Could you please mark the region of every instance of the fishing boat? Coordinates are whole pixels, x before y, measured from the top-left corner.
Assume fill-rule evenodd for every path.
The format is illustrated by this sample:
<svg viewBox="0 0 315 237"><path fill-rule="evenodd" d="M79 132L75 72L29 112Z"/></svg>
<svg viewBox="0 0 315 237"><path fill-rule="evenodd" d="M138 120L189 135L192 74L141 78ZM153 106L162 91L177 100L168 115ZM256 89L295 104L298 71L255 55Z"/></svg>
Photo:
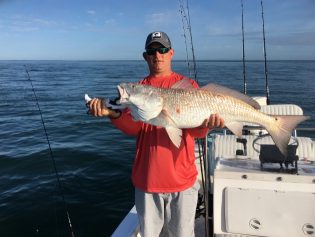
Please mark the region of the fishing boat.
<svg viewBox="0 0 315 237"><path fill-rule="evenodd" d="M199 172L198 179L200 186L198 202L195 219L195 237L214 236L234 237L257 236L284 237L298 237L315 236L315 138L297 135L302 130L315 131L315 128L298 128L294 130L288 145L288 155L284 156L275 145L271 137L264 128L256 125L244 123L242 138L237 137L226 129L212 132L202 141L196 142L196 164ZM266 96L260 97L252 97L261 105L261 111L270 115L304 115L302 108L293 104L270 104L267 71L263 9L263 5L261 0L262 14L265 64ZM114 232L111 237L140 237L138 219L135 206L133 206ZM246 94L243 13L243 1L242 6L243 62L244 82L244 93ZM189 20L189 14L182 17ZM185 11L181 4L181 14ZM190 25L182 28L191 29Z"/></svg>
<svg viewBox="0 0 315 237"><path fill-rule="evenodd" d="M283 156L276 147L265 129L251 124L245 124L242 138L238 138L226 130L209 134L201 146L203 152L199 153L199 147L196 142L196 163L199 170L198 179L201 185L200 194L200 200L206 200L197 205L195 229L196 236L295 236L315 236L315 141L309 137L298 136L296 129L289 143L289 153L287 157ZM133 207L126 216L112 235L113 237L128 236L140 236L138 220L135 207ZM267 105L262 103L261 110L266 113L274 115L302 115L303 111L299 106L291 104ZM260 103L263 98L259 98Z"/></svg>

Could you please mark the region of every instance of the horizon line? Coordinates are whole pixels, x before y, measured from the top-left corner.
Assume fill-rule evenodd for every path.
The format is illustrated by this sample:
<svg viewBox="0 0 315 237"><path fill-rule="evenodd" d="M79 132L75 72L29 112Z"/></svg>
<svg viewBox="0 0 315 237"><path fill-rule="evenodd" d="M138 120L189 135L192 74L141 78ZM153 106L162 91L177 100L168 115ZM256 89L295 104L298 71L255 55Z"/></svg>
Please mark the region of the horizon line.
<svg viewBox="0 0 315 237"><path fill-rule="evenodd" d="M0 61L145 61L142 59L0 59ZM244 60L240 59L196 59L195 61L222 61L229 62L227 61L236 62L241 62ZM266 61L315 61L315 59L267 59ZM265 61L264 59L248 59L244 61ZM174 59L171 61L182 61L187 62L187 60L185 59ZM193 60L188 60L189 62L193 62Z"/></svg>

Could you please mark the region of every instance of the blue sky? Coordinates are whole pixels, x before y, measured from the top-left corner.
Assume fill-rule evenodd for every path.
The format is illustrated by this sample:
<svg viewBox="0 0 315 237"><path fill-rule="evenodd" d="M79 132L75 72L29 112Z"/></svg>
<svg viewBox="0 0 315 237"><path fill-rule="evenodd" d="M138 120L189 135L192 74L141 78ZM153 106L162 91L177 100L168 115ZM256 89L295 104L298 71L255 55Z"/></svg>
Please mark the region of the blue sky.
<svg viewBox="0 0 315 237"><path fill-rule="evenodd" d="M0 0L0 60L22 59L75 60L95 60L142 59L145 38L149 32L159 30L165 31L170 36L175 52L175 59L186 59L185 42L179 4L179 0L34 0ZM267 54L267 59L315 59L315 0L264 0L265 25ZM241 14L241 0L190 0L189 5L192 35L196 59L242 59ZM263 59L262 25L260 0L244 0L245 54L247 59Z"/></svg>

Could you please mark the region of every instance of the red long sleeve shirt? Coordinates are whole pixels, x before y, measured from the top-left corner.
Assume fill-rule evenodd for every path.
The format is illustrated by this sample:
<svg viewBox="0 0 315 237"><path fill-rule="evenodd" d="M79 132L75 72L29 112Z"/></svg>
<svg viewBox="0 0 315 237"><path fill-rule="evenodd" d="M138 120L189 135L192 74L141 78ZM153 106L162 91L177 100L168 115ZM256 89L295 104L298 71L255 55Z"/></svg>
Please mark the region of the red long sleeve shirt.
<svg viewBox="0 0 315 237"><path fill-rule="evenodd" d="M182 143L178 149L169 138L167 132L163 127L155 126L139 121L134 121L131 116L130 111L126 109L119 118L110 120L116 127L126 134L137 136L136 149L136 156L133 167L132 174L132 181L135 187L146 192L177 192L182 191L192 186L196 182L197 170L195 164L195 158L194 149L195 145L194 138L200 138L206 136L208 129L204 128L183 129ZM176 73L172 73L169 77L146 77L139 83L163 88L169 88L184 77ZM191 79L193 86L198 89L197 83Z"/></svg>

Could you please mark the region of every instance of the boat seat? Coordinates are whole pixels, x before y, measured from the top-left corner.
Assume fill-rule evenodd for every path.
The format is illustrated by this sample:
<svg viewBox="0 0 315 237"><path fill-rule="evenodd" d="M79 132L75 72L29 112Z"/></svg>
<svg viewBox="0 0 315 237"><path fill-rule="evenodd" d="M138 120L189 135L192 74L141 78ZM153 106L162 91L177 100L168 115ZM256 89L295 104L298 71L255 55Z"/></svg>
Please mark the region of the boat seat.
<svg viewBox="0 0 315 237"><path fill-rule="evenodd" d="M261 106L261 111L267 114L274 115L303 115L303 111L302 108L297 105L293 104L277 104L275 105L265 105Z"/></svg>
<svg viewBox="0 0 315 237"><path fill-rule="evenodd" d="M302 108L297 105L293 104L277 104L273 105L262 105L260 111L266 114L273 115L303 115L303 112ZM264 130L259 129L255 130L251 130L251 133L257 134L259 133L263 134L268 133ZM249 126L254 126L258 124L250 123L243 123L244 126L248 125Z"/></svg>
<svg viewBox="0 0 315 237"><path fill-rule="evenodd" d="M252 128L250 131L250 135L245 135L241 136L247 140L247 156L237 155L236 150L244 150L243 144L237 141L237 137L234 135L215 135L214 138L212 150L212 157L217 158L223 157L228 158L243 158L241 157L259 160L260 144L275 144L270 136L264 136L256 140L258 137L258 135L262 135L268 132L264 129L258 128L254 130ZM315 142L311 138L305 137L298 137L294 136L296 137L291 137L289 144L294 144L298 143L298 146L296 155L298 155L300 160L304 160L315 161ZM297 105L291 104L278 104L276 105L261 105L261 111L267 114L274 115L303 115L303 109ZM243 123L246 125L254 126L257 124ZM253 143L256 139L255 150L253 147Z"/></svg>
<svg viewBox="0 0 315 237"><path fill-rule="evenodd" d="M247 140L246 148L247 148L247 156L241 155L237 155L236 151L240 150L244 151L244 147L242 143L237 142L237 137L234 135L226 135L216 134L214 136L212 150L212 158L217 159L222 157L227 158L237 158L254 159L259 160L260 144L275 144L270 136L266 136L259 138L255 135L245 135L241 137ZM296 155L299 156L299 160L315 161L315 142L311 138L305 137L296 137L298 138L291 137L289 144L294 144L298 143ZM255 140L255 146L252 145Z"/></svg>

